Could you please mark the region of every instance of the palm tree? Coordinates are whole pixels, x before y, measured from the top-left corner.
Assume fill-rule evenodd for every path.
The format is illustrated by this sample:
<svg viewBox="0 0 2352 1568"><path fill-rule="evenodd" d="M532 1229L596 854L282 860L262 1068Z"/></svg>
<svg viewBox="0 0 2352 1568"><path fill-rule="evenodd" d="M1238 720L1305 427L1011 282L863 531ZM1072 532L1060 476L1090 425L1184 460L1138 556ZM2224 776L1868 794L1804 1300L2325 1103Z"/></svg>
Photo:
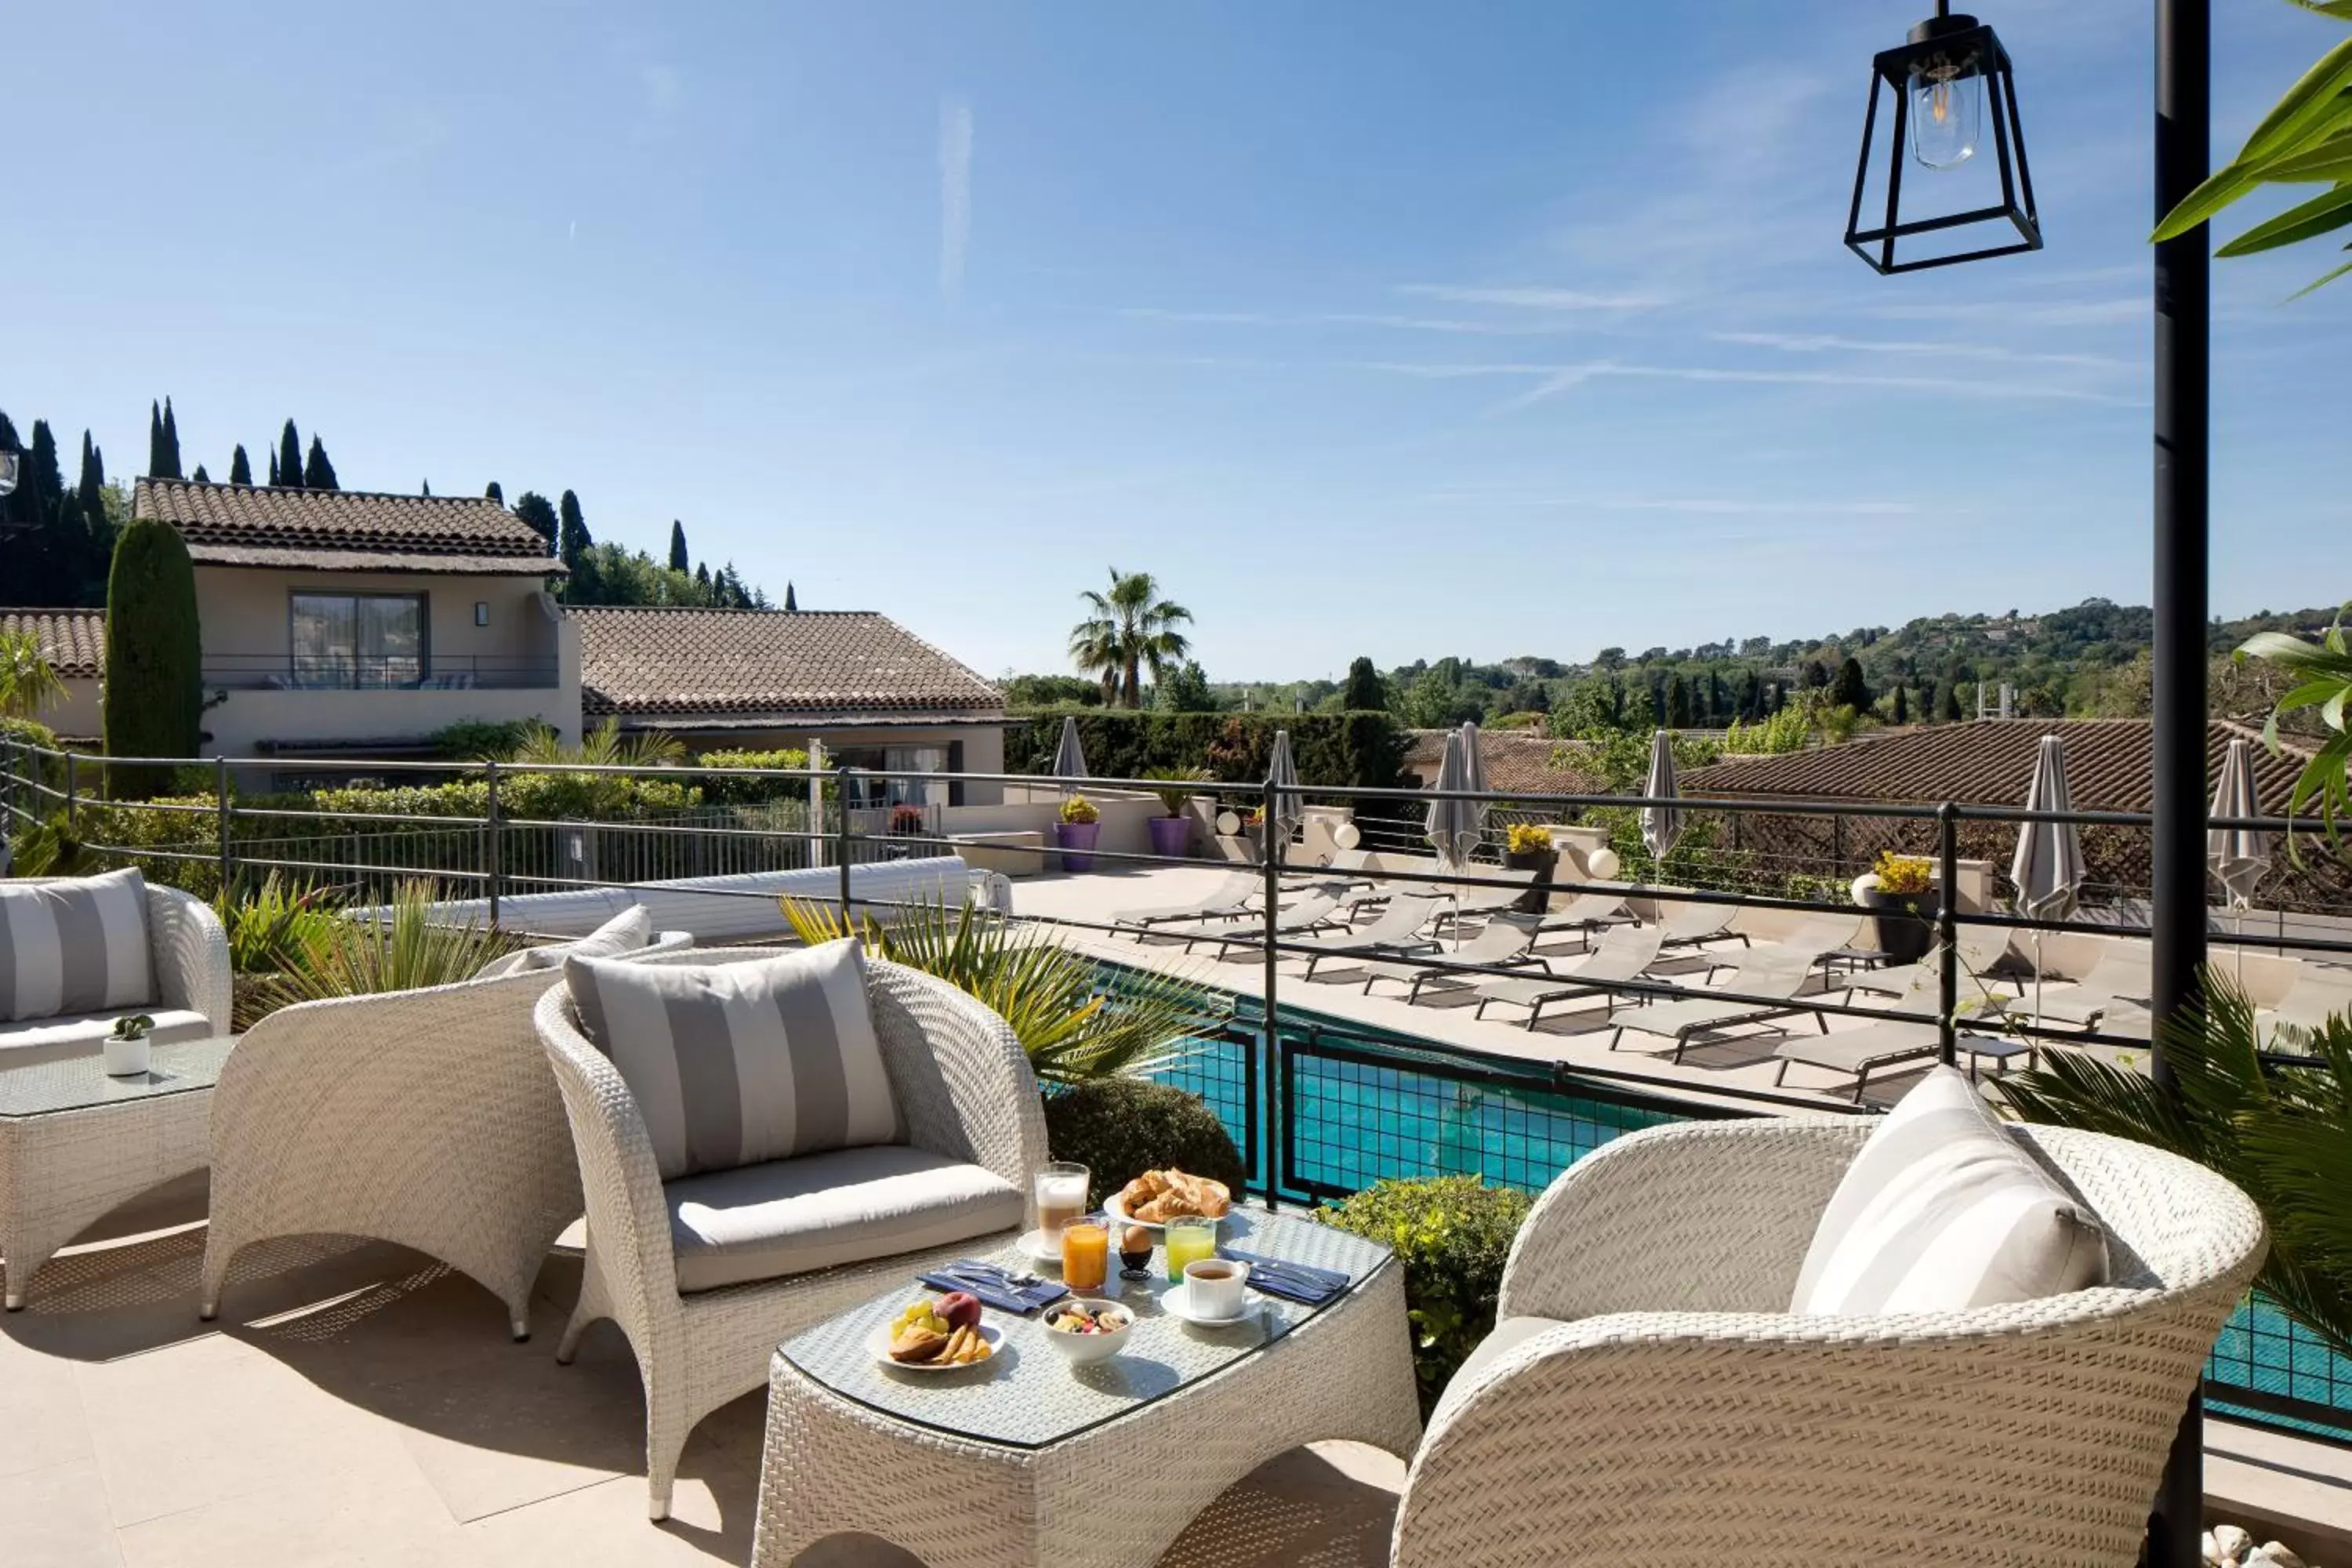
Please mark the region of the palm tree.
<svg viewBox="0 0 2352 1568"><path fill-rule="evenodd" d="M43 709L65 697L65 688L46 650L36 635L28 631L0 631L0 717L35 719Z"/></svg>
<svg viewBox="0 0 2352 1568"><path fill-rule="evenodd" d="M1090 615L1070 633L1069 652L1082 672L1100 677L1106 702L1132 709L1141 707L1141 672L1147 668L1156 684L1164 669L1189 656L1190 639L1176 628L1192 622L1192 613L1178 604L1159 598L1158 583L1150 573L1121 574L1113 566L1108 594L1088 591L1082 595Z"/></svg>

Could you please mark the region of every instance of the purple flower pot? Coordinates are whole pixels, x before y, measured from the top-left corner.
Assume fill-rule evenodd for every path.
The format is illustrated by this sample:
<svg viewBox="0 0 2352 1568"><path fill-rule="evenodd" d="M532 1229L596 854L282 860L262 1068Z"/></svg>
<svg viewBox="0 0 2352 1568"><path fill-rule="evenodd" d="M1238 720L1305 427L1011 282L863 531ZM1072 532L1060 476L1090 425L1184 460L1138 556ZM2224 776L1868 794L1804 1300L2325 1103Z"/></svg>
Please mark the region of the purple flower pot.
<svg viewBox="0 0 2352 1568"><path fill-rule="evenodd" d="M1099 822L1077 823L1058 821L1055 826L1055 844L1062 852L1060 858L1063 870L1072 874L1090 871L1093 862L1092 853L1098 839Z"/></svg>
<svg viewBox="0 0 2352 1568"><path fill-rule="evenodd" d="M1154 855L1167 858L1189 858L1193 822L1188 815L1154 816L1147 819Z"/></svg>

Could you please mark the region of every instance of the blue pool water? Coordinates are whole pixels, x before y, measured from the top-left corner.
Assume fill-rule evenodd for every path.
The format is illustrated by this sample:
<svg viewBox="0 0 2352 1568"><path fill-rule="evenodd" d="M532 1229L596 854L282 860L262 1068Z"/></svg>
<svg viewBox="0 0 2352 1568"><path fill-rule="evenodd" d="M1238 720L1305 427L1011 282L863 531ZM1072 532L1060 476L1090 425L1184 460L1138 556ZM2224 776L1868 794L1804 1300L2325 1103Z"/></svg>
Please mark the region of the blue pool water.
<svg viewBox="0 0 2352 1568"><path fill-rule="evenodd" d="M1622 1094L1594 1082L1559 1083L1520 1064L1466 1060L1427 1042L1369 1033L1351 1022L1285 1013L1283 1051L1269 1050L1257 1020L1244 1013L1224 1035L1200 1038L1159 1078L1202 1095L1244 1152L1254 1187L1301 1204L1341 1196L1383 1179L1458 1173L1538 1192L1577 1160L1625 1131L1725 1112ZM2216 1410L2352 1443L2352 1363L2258 1298L2234 1314L2217 1343L2207 1374ZM2229 1403L2232 1388L2303 1402L2292 1415ZM1231 1011L1236 999L1218 996L1213 1010Z"/></svg>

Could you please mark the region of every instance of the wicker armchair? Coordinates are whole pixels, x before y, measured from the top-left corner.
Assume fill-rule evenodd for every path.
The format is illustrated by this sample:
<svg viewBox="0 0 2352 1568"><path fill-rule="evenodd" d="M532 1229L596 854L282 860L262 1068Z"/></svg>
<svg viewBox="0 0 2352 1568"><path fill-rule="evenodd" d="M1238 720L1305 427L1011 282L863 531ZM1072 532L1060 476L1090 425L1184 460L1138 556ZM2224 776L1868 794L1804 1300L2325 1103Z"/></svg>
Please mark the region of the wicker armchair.
<svg viewBox="0 0 2352 1568"><path fill-rule="evenodd" d="M669 1217L646 1131L627 1087L607 1058L583 1037L567 989L558 985L541 999L534 1017L571 1122L586 1194L587 1241L582 1295L558 1353L569 1363L586 1327L602 1319L614 1320L630 1341L645 1384L650 1518L667 1518L677 1460L694 1426L720 1405L765 1384L776 1342L930 1267L1004 1243L1018 1232L1007 1231L925 1251L686 1294L678 1287ZM1041 1101L1024 1050L1005 1023L970 996L929 976L869 956L866 964L868 999L893 1089L916 1149L980 1165L1025 1192L1046 1148ZM781 950L729 949L728 959L770 957Z"/></svg>
<svg viewBox="0 0 2352 1568"><path fill-rule="evenodd" d="M2031 1127L2015 1133L2104 1217L2113 1238L2113 1284L2067 1296L1952 1314L1871 1319L1789 1316L1785 1310L1819 1215L1870 1128L1866 1121L1792 1120L1679 1126L1628 1135L1576 1164L1541 1196L1513 1248L1499 1301L1507 1330L1445 1392L1412 1464L1393 1536L1393 1562L1414 1568L1495 1568L1572 1562L1734 1562L1768 1568L1836 1563L2133 1564L2168 1447L2210 1348L2264 1255L2264 1227L2249 1199L2217 1175L2163 1152L2095 1134ZM1512 1317L1564 1320L1509 1344Z"/></svg>
<svg viewBox="0 0 2352 1568"><path fill-rule="evenodd" d="M145 887L150 952L154 989L154 1002L106 1014L56 1020L0 1021L0 1065L23 1065L35 1061L98 1054L117 1016L144 1012L157 1020L152 1036L157 1041L212 1037L230 1033L232 975L226 934L219 918L207 902L178 889L150 882Z"/></svg>

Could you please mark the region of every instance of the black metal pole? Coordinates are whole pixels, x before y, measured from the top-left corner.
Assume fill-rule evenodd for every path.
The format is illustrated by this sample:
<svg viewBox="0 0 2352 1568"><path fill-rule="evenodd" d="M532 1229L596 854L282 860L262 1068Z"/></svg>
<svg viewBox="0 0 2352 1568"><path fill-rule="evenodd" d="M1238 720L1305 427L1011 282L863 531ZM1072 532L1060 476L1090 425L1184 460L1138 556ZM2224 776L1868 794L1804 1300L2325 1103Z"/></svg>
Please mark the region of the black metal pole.
<svg viewBox="0 0 2352 1568"><path fill-rule="evenodd" d="M2209 568L2210 237L2203 226L2154 247L2154 661L2152 1009L2158 1027L2151 1069L2159 1087L2174 1086L2161 1040L2164 1024L2198 999L2206 949L2205 829ZM2207 176L2210 141L2210 0L2156 0L2155 209L2158 221ZM2199 1562L2202 1506L2202 1399L2193 1394L2166 1467L2150 1523L2147 1568L2194 1568Z"/></svg>

